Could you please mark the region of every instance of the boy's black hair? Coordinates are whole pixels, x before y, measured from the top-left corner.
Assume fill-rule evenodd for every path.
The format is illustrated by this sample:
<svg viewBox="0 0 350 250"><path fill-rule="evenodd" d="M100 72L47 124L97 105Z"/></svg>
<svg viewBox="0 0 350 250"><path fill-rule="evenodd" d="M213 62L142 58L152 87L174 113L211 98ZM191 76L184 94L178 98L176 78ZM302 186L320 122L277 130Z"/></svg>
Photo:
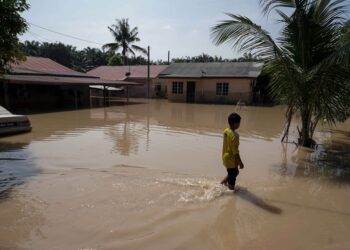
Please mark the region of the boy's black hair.
<svg viewBox="0 0 350 250"><path fill-rule="evenodd" d="M236 113L231 113L228 118L228 121L229 125L233 125L235 123L240 123L241 119L240 115L239 115Z"/></svg>

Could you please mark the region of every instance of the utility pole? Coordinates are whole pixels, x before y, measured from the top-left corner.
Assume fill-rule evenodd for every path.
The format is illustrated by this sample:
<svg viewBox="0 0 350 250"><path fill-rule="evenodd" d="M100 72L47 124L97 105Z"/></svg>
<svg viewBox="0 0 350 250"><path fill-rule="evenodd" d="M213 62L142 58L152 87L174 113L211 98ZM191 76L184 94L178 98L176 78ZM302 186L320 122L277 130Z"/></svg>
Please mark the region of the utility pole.
<svg viewBox="0 0 350 250"><path fill-rule="evenodd" d="M148 52L147 50L148 56L148 66L147 71L148 69L147 82L147 97L150 98L150 46L148 46Z"/></svg>
<svg viewBox="0 0 350 250"><path fill-rule="evenodd" d="M170 49L168 52L168 65L170 65Z"/></svg>

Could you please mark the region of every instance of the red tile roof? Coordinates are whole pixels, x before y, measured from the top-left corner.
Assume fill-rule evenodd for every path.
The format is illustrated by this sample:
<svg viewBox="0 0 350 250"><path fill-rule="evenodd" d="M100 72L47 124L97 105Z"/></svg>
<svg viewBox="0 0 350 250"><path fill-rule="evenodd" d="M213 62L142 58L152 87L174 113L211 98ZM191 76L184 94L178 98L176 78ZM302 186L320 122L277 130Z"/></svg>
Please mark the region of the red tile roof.
<svg viewBox="0 0 350 250"><path fill-rule="evenodd" d="M136 85L144 85L141 83L103 79L94 76L90 76L84 73L77 72L58 63L48 58L38 57L34 57L28 56L26 61L21 61L15 64L10 64L10 74L0 75L0 80L4 80L10 83L15 83L34 84L38 85L42 84L47 85L115 85L119 86Z"/></svg>
<svg viewBox="0 0 350 250"><path fill-rule="evenodd" d="M147 65L139 65L137 66L130 66L130 74L131 73L129 77L126 77L126 73L128 73L129 71L129 66L101 66L94 69L86 73L91 76L97 76L101 78L101 79L112 80L123 80L127 78L147 78ZM167 65L151 65L150 68L150 77L153 78L157 78L160 72L164 70L169 66Z"/></svg>
<svg viewBox="0 0 350 250"><path fill-rule="evenodd" d="M82 76L87 76L86 74L75 71L56 62L48 58L27 56L25 61L19 61L18 63L12 64L11 63L11 67L10 72L14 74L42 74L59 75Z"/></svg>

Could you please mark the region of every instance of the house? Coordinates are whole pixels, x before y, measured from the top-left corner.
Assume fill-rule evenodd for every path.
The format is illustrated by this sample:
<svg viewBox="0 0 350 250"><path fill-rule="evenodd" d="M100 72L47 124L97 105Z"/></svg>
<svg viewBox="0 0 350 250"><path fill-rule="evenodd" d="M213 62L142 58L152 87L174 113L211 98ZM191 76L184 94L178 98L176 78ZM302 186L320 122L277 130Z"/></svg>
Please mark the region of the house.
<svg viewBox="0 0 350 250"><path fill-rule="evenodd" d="M90 76L84 73L81 73L68 68L48 58L28 56L25 61L21 61L15 64L10 65L8 74L0 75L0 104L9 110L18 109L67 108L76 108L89 107L90 103L90 85L96 85L122 87L136 86L140 83L131 83L123 81L114 81L102 80L98 77Z"/></svg>
<svg viewBox="0 0 350 250"><path fill-rule="evenodd" d="M166 69L169 65L150 65L150 85L148 86L148 65L137 65L135 66L101 66L87 72L88 75L98 77L102 79L109 80L130 81L145 84L142 86L135 86L131 87L129 93L130 97L141 97L143 98L148 97L148 90L149 92L149 97L156 98L164 98L166 94L166 81L158 77L159 73Z"/></svg>
<svg viewBox="0 0 350 250"><path fill-rule="evenodd" d="M253 88L257 78L261 72L263 64L252 62L225 62L221 63L174 63L164 70L159 75L159 79L165 79L167 84L167 96L169 101L178 102L185 102L192 103L196 102L201 103L232 103L243 102L248 104L252 102L253 92Z"/></svg>

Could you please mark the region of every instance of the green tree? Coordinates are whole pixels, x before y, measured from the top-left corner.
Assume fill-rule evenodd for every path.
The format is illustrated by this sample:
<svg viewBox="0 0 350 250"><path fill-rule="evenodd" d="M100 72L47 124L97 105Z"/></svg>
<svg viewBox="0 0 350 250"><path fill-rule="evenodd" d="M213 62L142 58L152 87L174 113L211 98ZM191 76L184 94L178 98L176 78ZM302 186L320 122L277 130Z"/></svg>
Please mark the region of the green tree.
<svg viewBox="0 0 350 250"><path fill-rule="evenodd" d="M219 57L215 55L216 56L211 56L207 54L204 53L200 54L201 55L190 57L189 56L178 58L173 58L171 61L174 63L201 63L220 62L235 62L256 61L260 61L260 59L256 57L254 57L250 54L244 54L244 56L243 57L230 59ZM160 64L162 63L164 62L160 62Z"/></svg>
<svg viewBox="0 0 350 250"><path fill-rule="evenodd" d="M257 57L253 55L251 54L253 53L245 53L244 52L243 57L238 58L237 61L240 62L257 62L261 60Z"/></svg>
<svg viewBox="0 0 350 250"><path fill-rule="evenodd" d="M104 52L97 48L92 48L88 47L82 50L77 50L74 46L68 45L61 43L40 43L36 41L25 41L24 43L20 43L20 50L27 56L37 56L46 57L51 59L59 63L78 71L85 72L95 67L103 65L107 65L108 61L111 56L109 52Z"/></svg>
<svg viewBox="0 0 350 250"><path fill-rule="evenodd" d="M202 54L194 58L195 62L214 62L214 58L211 56L207 54L203 53Z"/></svg>
<svg viewBox="0 0 350 250"><path fill-rule="evenodd" d="M72 68L73 68L74 64L74 56L75 56L77 52L76 47L70 45L66 45L60 42L56 43L50 43L44 42L43 44L42 42L41 50L42 56L47 57L67 67Z"/></svg>
<svg viewBox="0 0 350 250"><path fill-rule="evenodd" d="M114 56L113 54L113 56L109 58L108 65L111 66L123 65L123 61L120 55L115 54Z"/></svg>
<svg viewBox="0 0 350 250"><path fill-rule="evenodd" d="M89 70L98 66L105 65L107 65L109 61L110 57L110 53L108 53L104 52L97 48L92 48L88 47L81 51L83 55L84 68L87 70Z"/></svg>
<svg viewBox="0 0 350 250"><path fill-rule="evenodd" d="M133 44L140 41L140 38L138 36L138 29L139 28L135 27L131 29L128 22L128 19L120 19L122 20L117 19L116 21L117 23L108 28L112 34L114 38L115 42L105 44L102 48L110 51L114 53L121 49L123 59L125 66L127 63L127 58L129 54L135 55L135 51L141 52L146 55L147 54L147 50L141 47Z"/></svg>
<svg viewBox="0 0 350 250"><path fill-rule="evenodd" d="M14 62L19 59L23 59L23 55L21 54L18 46L19 44L18 35L22 34L27 30L27 25L25 21L20 14L29 8L29 6L25 0L1 0L0 3L0 73L5 72L5 69L8 63Z"/></svg>
<svg viewBox="0 0 350 250"><path fill-rule="evenodd" d="M146 65L148 64L148 60L145 58L141 56L133 56L129 58L128 57L129 64L132 65ZM151 60L150 64L154 64Z"/></svg>
<svg viewBox="0 0 350 250"><path fill-rule="evenodd" d="M281 33L277 40L273 40L269 33L246 17L232 14L228 14L230 19L219 23L212 28L213 41L218 45L229 42L241 52L249 53L264 60L266 64L263 71L270 76L270 92L275 99L288 106L286 114L286 126L282 141L287 138L292 118L300 114L301 122L299 130L298 144L303 146L310 147L314 145L313 135L318 122L325 120L332 126L339 121L343 121L349 116L350 100L350 72L349 68L350 42L346 37L348 33L345 28L347 24L344 19L346 8L344 0L260 0L264 15L275 9L279 17L279 22L283 25Z"/></svg>
<svg viewBox="0 0 350 250"><path fill-rule="evenodd" d="M41 46L40 42L36 41L25 41L24 43L20 43L19 46L21 52L27 56L41 56L41 50L40 46Z"/></svg>

